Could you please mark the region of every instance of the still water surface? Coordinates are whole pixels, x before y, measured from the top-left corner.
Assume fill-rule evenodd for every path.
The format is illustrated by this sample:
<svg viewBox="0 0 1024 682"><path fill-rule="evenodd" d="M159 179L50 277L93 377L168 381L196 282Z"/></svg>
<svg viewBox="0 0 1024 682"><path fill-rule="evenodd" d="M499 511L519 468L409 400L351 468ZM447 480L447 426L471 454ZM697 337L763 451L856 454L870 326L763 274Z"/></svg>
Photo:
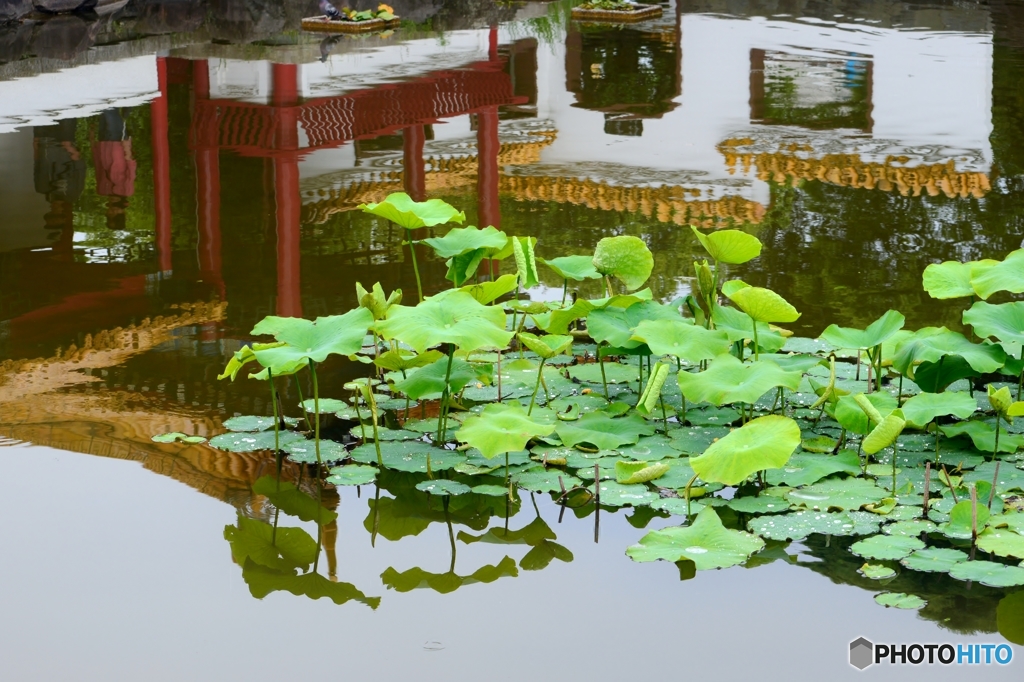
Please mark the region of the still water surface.
<svg viewBox="0 0 1024 682"><path fill-rule="evenodd" d="M322 41L295 31L212 40L204 28L174 33L158 45L113 39L59 60L37 55L0 65L0 392L0 453L10 482L0 575L0 651L7 679L217 679L330 674L372 679L502 679L699 674L797 679L836 679L858 674L845 663L848 641L998 641L994 606L1005 592L922 573L897 587L930 600L922 612L883 609L872 601L878 585L859 576L846 540L814 536L767 566L707 572L684 582L674 564L634 564L622 552L648 530L675 524L628 510L603 515L596 545L593 516L563 518L549 496L526 497L513 509L478 505L445 512L399 477L330 498L340 517L325 535L319 573L352 586L359 599L340 605L279 592L254 600L222 532L241 518L271 519L273 509L249 487L270 465L266 457L151 443L150 435L171 430L212 436L228 416L268 412L261 387L214 379L257 321L267 314L315 316L353 308L356 281L416 291L399 230L354 209L394 191L445 199L468 213L468 222L537 237L540 256L588 252L605 235L643 236L656 255L651 287L665 301L688 292L695 244L686 225L742 226L765 242L763 255L735 272L750 283L772 287L804 312L793 331L813 337L831 322L859 327L893 306L907 315L908 327L959 323L959 310L922 294L920 272L933 261L1004 256L1024 235L1024 16L1010 4L865 2L747 3L678 0L656 21L621 29L583 27L567 21L565 4L528 3L504 8L500 17L467 15L454 29L436 21L404 26L387 39ZM569 552L539 563L530 545L465 541L491 527L517 530L529 525ZM423 252L419 259L427 293L445 288L443 265ZM353 369L330 365L323 392L336 394ZM391 525L370 543L375 492ZM1009 667L956 673L1009 679L1024 659ZM952 676L954 671L917 669L915 675Z"/></svg>

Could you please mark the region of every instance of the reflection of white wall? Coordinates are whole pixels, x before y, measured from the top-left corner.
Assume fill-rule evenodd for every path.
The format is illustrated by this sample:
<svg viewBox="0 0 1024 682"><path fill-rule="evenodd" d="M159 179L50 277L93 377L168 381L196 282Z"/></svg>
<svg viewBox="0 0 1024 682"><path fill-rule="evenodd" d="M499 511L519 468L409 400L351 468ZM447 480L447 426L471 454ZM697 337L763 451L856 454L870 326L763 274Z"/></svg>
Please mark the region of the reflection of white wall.
<svg viewBox="0 0 1024 682"><path fill-rule="evenodd" d="M51 243L46 239L48 233L44 228L44 217L50 206L43 196L35 191L33 173L33 132L27 129L0 135L0 205L2 212L0 219L0 252L21 248L46 246Z"/></svg>
<svg viewBox="0 0 1024 682"><path fill-rule="evenodd" d="M158 95L158 87L155 55L80 66L62 71L0 82L0 133L8 132L20 126L48 125L59 119L91 116L111 107L130 107L145 103Z"/></svg>

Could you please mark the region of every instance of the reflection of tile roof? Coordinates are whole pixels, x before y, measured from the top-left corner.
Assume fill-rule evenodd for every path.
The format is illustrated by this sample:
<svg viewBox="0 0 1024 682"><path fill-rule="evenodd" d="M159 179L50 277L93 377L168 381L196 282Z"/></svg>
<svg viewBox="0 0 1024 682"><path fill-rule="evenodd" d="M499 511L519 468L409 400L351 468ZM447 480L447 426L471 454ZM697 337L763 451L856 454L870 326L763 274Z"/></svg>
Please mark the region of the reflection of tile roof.
<svg viewBox="0 0 1024 682"><path fill-rule="evenodd" d="M681 225L694 224L710 227L729 221L757 224L763 217L766 208L759 203L739 196L729 196L718 199L697 199L701 192L677 186L647 187L618 186L586 179L559 178L531 176L503 176L500 181L500 192L511 194L519 200L551 201L584 205L595 209L636 212L664 223L670 222Z"/></svg>
<svg viewBox="0 0 1024 682"><path fill-rule="evenodd" d="M718 147L731 174L738 169L746 175L755 167L758 180L795 183L803 180L814 180L845 187L876 189L888 192L897 191L904 196L920 196L922 191L931 196L945 195L950 198L983 197L991 188L988 174L980 172L958 172L953 161L909 167L898 165L905 162L904 157L890 157L883 163L861 161L859 154L826 154L819 159L799 157L792 153L783 152L767 153L743 153L733 150L741 141L727 141Z"/></svg>

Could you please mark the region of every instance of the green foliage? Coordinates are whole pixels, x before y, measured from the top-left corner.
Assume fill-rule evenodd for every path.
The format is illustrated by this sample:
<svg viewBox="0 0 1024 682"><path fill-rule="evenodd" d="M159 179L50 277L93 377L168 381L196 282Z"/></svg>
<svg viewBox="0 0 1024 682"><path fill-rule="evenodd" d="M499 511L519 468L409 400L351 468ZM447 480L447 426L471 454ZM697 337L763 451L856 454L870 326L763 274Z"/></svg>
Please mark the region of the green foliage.
<svg viewBox="0 0 1024 682"><path fill-rule="evenodd" d="M410 230L453 222L461 224L465 219L465 214L440 199L433 199L423 202L415 202L405 192L391 193L385 200L379 203L360 204L357 208L386 219L402 227Z"/></svg>
<svg viewBox="0 0 1024 682"><path fill-rule="evenodd" d="M786 464L800 442L800 428L793 419L770 414L753 420L714 443L702 455L690 458L690 465L703 481L737 485L757 471L780 468Z"/></svg>
<svg viewBox="0 0 1024 682"><path fill-rule="evenodd" d="M528 416L525 410L516 403L510 404L489 404L480 414L467 418L456 434L457 439L478 449L488 459L504 453L523 450L531 439L551 434L555 429L554 424L547 423L537 418Z"/></svg>
<svg viewBox="0 0 1024 682"><path fill-rule="evenodd" d="M599 274L614 277L622 282L628 291L639 289L649 278L653 269L653 256L646 244L638 237L624 235L604 238L599 241L593 257L593 265Z"/></svg>
<svg viewBox="0 0 1024 682"><path fill-rule="evenodd" d="M429 348L443 343L454 344L464 351L469 352L485 348L505 348L513 334L504 330L506 320L503 310L499 307L483 305L469 294L460 290L446 292L429 298L416 306L395 306L389 311L387 319L376 323L375 330L385 339L396 339L410 346L420 354Z"/></svg>
<svg viewBox="0 0 1024 682"><path fill-rule="evenodd" d="M762 248L760 240L753 236L738 230L716 230L705 235L692 225L691 229L698 240L711 257L717 262L731 264L740 264L745 263L759 256Z"/></svg>
<svg viewBox="0 0 1024 682"><path fill-rule="evenodd" d="M780 386L796 391L803 375L799 372L787 372L771 361L762 361L745 364L732 355L724 354L712 360L705 372L693 373L683 370L679 372L678 383L686 399L692 402L707 402L717 406L738 402L753 403L768 391Z"/></svg>
<svg viewBox="0 0 1024 682"><path fill-rule="evenodd" d="M859 349L863 350L877 346L888 340L898 331L903 328L905 317L895 310L889 310L878 319L870 324L863 330L841 327L834 324L828 326L819 337L837 348L844 349Z"/></svg>
<svg viewBox="0 0 1024 682"><path fill-rule="evenodd" d="M724 568L742 563L751 555L764 547L764 541L753 534L725 528L714 508L705 508L699 513L691 526L672 527L648 533L635 545L627 549L627 553L634 561L643 562L665 560L674 562L686 559L693 562L697 570Z"/></svg>
<svg viewBox="0 0 1024 682"><path fill-rule="evenodd" d="M601 275L595 268L592 256L582 255L573 255L550 259L537 258L537 260L551 268L558 276L566 280L581 281L592 279L600 279Z"/></svg>

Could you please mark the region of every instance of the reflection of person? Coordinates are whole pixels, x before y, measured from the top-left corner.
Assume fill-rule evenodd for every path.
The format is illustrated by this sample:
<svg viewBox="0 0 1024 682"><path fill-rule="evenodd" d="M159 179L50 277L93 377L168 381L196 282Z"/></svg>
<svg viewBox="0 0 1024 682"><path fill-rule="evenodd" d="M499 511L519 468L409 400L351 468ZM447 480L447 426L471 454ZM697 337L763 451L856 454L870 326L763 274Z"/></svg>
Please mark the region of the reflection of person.
<svg viewBox="0 0 1024 682"><path fill-rule="evenodd" d="M52 249L63 258L70 258L73 252L73 204L81 195L84 189L86 172L86 164L76 144L77 119L67 119L50 126L35 127L33 145L34 159L34 185L37 192L45 196L50 205L50 210L44 217L46 230L60 232L50 237L57 240Z"/></svg>
<svg viewBox="0 0 1024 682"><path fill-rule="evenodd" d="M118 109L109 109L100 114L99 129L99 141L93 143L92 148L96 179L97 193L102 196L115 197L128 197L134 195L134 185L137 163L132 156L132 140L128 134L126 124Z"/></svg>

